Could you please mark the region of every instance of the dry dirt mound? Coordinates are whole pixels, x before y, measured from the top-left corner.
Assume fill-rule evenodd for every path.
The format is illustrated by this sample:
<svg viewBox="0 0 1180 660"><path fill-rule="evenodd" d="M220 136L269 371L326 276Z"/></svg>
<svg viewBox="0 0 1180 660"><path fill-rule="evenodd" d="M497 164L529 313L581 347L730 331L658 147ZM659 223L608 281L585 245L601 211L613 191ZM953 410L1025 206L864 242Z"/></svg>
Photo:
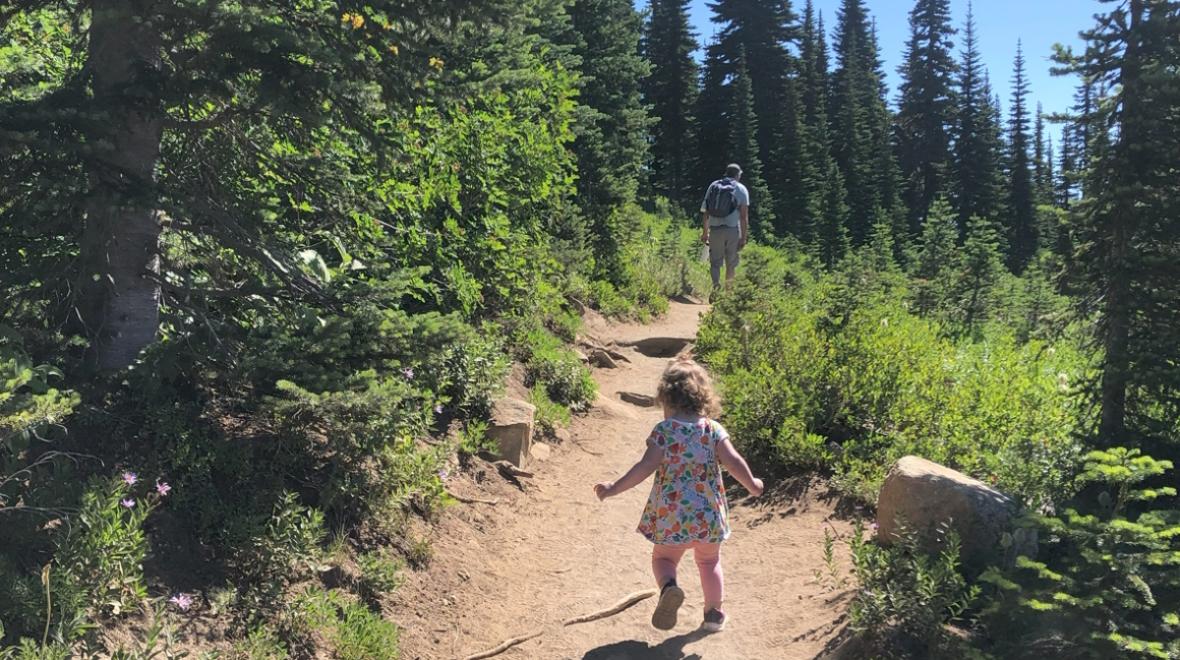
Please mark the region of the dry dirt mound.
<svg viewBox="0 0 1180 660"><path fill-rule="evenodd" d="M652 393L668 357L684 349L688 340L668 340L694 336L703 306L674 303L666 318L647 326L594 324L588 329L600 342L618 345L631 361L595 372L602 392L594 410L574 421L570 440L554 448L548 461L530 466L537 476L522 480L522 491L492 474L451 485L456 491L497 503L465 503L450 508L430 532L434 551L429 569L411 574L386 613L402 627L402 659L420 660L464 658L518 636L543 633L496 656L503 659L648 660L766 660L816 657L841 627L847 594L815 576L827 571L823 558L824 529L846 532L849 525L833 517L833 505L823 497L824 489L804 483L770 485L771 495L758 500L732 498L733 537L722 547L730 621L725 632L709 636L696 631L702 617L699 586L690 557L682 564L681 583L689 594L676 629L666 634L650 627L651 598L611 617L564 627L563 620L609 607L628 595L653 588L649 565L650 544L634 530L649 488L646 484L602 504L591 492L593 483L620 475L642 453L648 431L660 418L659 408L638 406L621 401L619 392Z"/></svg>

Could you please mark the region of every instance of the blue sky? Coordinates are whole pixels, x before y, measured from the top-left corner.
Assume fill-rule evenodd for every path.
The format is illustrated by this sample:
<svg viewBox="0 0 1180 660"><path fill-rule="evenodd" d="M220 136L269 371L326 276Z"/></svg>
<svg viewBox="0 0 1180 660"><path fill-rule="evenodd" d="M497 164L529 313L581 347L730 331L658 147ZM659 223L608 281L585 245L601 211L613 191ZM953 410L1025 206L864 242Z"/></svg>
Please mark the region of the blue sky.
<svg viewBox="0 0 1180 660"><path fill-rule="evenodd" d="M1009 101L1011 72L1018 39L1022 40L1031 87L1031 108L1041 101L1046 112L1063 111L1070 107L1076 81L1071 77L1053 78L1049 71L1053 43L1080 46L1078 32L1093 25L1092 15L1103 8L1097 0L974 0L974 12L983 60L989 71L994 89L1000 93L1006 116ZM865 0L871 15L877 22L890 92L890 103L895 102L899 80L897 72L908 36L908 14L913 4L912 0ZM692 0L692 17L700 40L705 44L711 39L715 29L706 0ZM814 0L817 11L821 11L830 35L834 29L839 0ZM968 0L951 0L955 26L961 29L967 13ZM801 14L805 0L793 0L792 5ZM956 52L961 44L961 34L956 36ZM646 6L646 0L637 0L637 5Z"/></svg>

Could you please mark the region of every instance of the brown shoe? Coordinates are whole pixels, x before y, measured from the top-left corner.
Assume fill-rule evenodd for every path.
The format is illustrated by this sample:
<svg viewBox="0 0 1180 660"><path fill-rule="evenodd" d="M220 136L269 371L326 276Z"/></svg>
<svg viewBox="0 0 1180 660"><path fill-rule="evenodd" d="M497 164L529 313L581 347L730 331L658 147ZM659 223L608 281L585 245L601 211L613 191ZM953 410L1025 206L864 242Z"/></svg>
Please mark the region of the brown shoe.
<svg viewBox="0 0 1180 660"><path fill-rule="evenodd" d="M670 630L674 628L677 622L678 611L685 598L685 592L673 582L668 582L661 591L656 609L653 613L651 621L652 626L660 630Z"/></svg>

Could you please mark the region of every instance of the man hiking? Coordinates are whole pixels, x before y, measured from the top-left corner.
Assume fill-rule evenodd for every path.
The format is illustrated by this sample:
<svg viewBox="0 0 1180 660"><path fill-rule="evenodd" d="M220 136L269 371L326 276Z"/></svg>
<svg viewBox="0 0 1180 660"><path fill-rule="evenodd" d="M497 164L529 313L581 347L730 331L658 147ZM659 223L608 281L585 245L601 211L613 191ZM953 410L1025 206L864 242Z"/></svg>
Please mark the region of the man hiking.
<svg viewBox="0 0 1180 660"><path fill-rule="evenodd" d="M712 282L715 289L720 286L720 274L722 263L726 266L726 285L733 279L739 258L739 251L747 244L749 233L748 224L749 202L749 191L740 181L742 170L738 164L729 164L724 177L710 184L701 207L703 230L702 241L708 245Z"/></svg>

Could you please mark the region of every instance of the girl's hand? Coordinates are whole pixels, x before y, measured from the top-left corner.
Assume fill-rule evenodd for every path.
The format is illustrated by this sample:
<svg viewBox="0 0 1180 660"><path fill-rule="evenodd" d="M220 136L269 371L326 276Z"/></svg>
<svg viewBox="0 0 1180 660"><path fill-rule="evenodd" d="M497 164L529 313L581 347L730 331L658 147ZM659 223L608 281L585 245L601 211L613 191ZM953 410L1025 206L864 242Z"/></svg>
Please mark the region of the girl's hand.
<svg viewBox="0 0 1180 660"><path fill-rule="evenodd" d="M600 501L604 500L609 496L609 492L613 486L613 483L601 482L594 485L594 492Z"/></svg>
<svg viewBox="0 0 1180 660"><path fill-rule="evenodd" d="M759 478L754 478L752 484L750 484L754 487L749 489L751 495L756 496L754 497L761 496L764 492L764 485L763 481Z"/></svg>

